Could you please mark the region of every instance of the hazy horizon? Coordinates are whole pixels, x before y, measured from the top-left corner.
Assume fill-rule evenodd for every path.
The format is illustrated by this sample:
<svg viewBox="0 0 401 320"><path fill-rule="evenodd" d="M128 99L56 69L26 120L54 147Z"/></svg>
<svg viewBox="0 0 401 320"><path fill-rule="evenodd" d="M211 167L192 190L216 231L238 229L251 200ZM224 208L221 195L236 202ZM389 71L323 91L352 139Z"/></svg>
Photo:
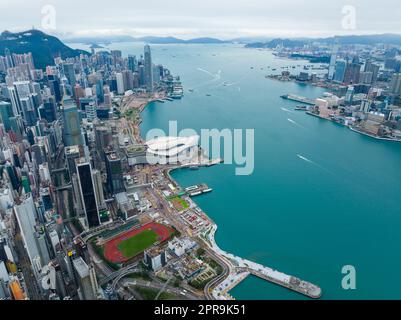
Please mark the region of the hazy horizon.
<svg viewBox="0 0 401 320"><path fill-rule="evenodd" d="M0 30L23 31L33 27L63 38L85 36L128 35L136 37L145 36L173 36L185 39L197 37L214 37L222 39L229 39L241 37L285 37L289 38L304 37L325 37L337 35L358 35L392 33L399 34L401 29L401 13L394 9L399 2L395 0L382 0L379 7L375 0L331 1L305 0L301 3L293 0L250 0L245 2L225 0L184 1L180 0L149 0L145 2L124 0L116 0L112 2L101 0L90 3L76 0L64 1L37 1L28 3L21 0L15 0L11 3L0 3L0 10L3 14L0 20ZM343 25L348 16L352 19L351 25ZM47 24L49 12L52 25Z"/></svg>

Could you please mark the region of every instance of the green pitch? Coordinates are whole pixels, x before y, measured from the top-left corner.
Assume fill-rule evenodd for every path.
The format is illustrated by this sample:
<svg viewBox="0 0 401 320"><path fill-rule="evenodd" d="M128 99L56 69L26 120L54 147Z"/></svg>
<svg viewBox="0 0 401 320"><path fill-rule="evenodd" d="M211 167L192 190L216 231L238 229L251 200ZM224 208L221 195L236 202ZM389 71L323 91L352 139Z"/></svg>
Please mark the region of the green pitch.
<svg viewBox="0 0 401 320"><path fill-rule="evenodd" d="M140 233L128 239L124 240L118 244L118 248L121 252L125 258L131 258L135 256L143 251L152 245L156 242L158 237L157 233L152 230L145 230Z"/></svg>

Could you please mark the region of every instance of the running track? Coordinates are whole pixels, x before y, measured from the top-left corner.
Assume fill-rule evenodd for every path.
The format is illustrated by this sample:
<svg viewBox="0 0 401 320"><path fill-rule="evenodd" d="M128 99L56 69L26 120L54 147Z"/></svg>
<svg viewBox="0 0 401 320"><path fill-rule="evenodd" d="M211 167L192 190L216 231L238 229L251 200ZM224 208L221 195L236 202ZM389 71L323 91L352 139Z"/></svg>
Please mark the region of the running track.
<svg viewBox="0 0 401 320"><path fill-rule="evenodd" d="M120 250L118 249L118 245L123 241L132 237L142 232L142 231L151 229L159 235L157 240L161 243L168 239L173 231L172 229L159 223L151 222L136 228L138 226L134 226L129 230L121 234L105 243L104 246L104 257L109 261L113 263L122 263L132 258L133 257L124 257Z"/></svg>

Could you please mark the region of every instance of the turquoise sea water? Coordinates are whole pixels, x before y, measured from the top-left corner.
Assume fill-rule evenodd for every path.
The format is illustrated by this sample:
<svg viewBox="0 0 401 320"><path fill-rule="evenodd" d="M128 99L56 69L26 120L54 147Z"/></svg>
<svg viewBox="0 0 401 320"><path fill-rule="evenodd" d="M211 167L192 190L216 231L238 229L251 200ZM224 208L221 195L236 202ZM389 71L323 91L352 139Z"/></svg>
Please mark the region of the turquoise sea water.
<svg viewBox="0 0 401 320"><path fill-rule="evenodd" d="M265 78L267 66L298 65L302 62L274 58L270 52L247 49L232 45L152 45L153 60L166 66L176 75L180 75L186 93L182 100L150 104L143 113L142 136L151 128L161 128L167 131L169 120L177 120L179 129L192 128L198 131L203 128L253 128L255 132L255 170L251 176L235 176L235 165L220 165L195 171L178 169L172 175L183 187L203 182L213 188L213 192L194 199L218 225L216 241L222 249L315 283L323 288L323 299L401 299L401 144L379 141L353 132L346 128L296 111L287 112L298 104L280 99L281 94L292 93L314 98L322 94L323 89L291 83L284 83ZM237 299L304 299L300 295L250 276L231 292ZM353 265L356 269L356 290L343 290L341 286L343 265ZM141 44L114 44L113 48L122 49L124 54L141 54ZM301 155L311 161L304 160L296 155ZM224 80L231 85L222 86Z"/></svg>

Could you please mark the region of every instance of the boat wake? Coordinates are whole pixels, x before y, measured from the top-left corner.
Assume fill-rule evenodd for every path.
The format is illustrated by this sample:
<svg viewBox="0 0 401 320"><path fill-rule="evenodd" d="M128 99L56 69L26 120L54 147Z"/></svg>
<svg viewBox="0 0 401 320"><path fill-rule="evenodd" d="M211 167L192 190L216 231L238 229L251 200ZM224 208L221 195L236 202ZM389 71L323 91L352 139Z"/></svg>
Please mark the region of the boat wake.
<svg viewBox="0 0 401 320"><path fill-rule="evenodd" d="M287 118L287 122L288 121L293 124L301 128L303 128L303 126L299 124L295 121L289 118Z"/></svg>
<svg viewBox="0 0 401 320"><path fill-rule="evenodd" d="M196 69L207 74L216 80L221 78L221 70L219 70L217 74L214 74L207 70L200 68L198 68Z"/></svg>
<svg viewBox="0 0 401 320"><path fill-rule="evenodd" d="M333 175L334 173L318 164L310 159L300 154L296 154L296 155L299 159L304 161L319 168L320 169L328 173Z"/></svg>
<svg viewBox="0 0 401 320"><path fill-rule="evenodd" d="M285 112L292 113L292 111L286 108L282 107L281 106L281 110Z"/></svg>
<svg viewBox="0 0 401 320"><path fill-rule="evenodd" d="M300 159L312 164L315 164L316 166L316 163L306 157L299 154L295 155Z"/></svg>

